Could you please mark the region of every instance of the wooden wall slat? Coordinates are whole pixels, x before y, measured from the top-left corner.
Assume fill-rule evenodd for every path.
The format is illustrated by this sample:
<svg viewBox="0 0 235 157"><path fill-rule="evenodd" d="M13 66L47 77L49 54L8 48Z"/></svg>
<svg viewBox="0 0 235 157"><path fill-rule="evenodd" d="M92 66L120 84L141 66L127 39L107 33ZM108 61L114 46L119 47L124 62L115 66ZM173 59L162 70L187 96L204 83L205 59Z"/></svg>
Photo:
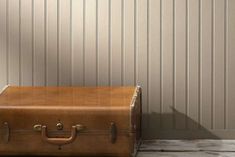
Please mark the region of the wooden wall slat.
<svg viewBox="0 0 235 157"><path fill-rule="evenodd" d="M84 0L72 0L72 34L71 39L72 45L71 49L72 53L72 85L76 85L83 86L84 84L84 63L83 59L84 55L84 47L83 43L84 35L84 10L83 6L84 4Z"/></svg>
<svg viewBox="0 0 235 157"><path fill-rule="evenodd" d="M47 53L47 59L46 63L47 67L47 71L46 77L47 75L47 80L46 82L48 86L54 86L58 85L58 43L58 25L57 27L58 19L58 11L57 4L58 6L57 0L48 0L50 1L46 1L47 10L46 21L47 26L46 27L47 31L46 33L47 45L46 49Z"/></svg>
<svg viewBox="0 0 235 157"><path fill-rule="evenodd" d="M174 124L176 129L185 129L186 127L187 114L188 106L188 52L188 45L187 41L188 35L188 2L187 0L178 0L174 2L174 26L173 47L173 61L174 67L173 71L174 87L174 99L173 106L175 110L174 115L175 121L174 119Z"/></svg>
<svg viewBox="0 0 235 157"><path fill-rule="evenodd" d="M161 84L161 40L161 21L160 17L161 11L161 0L150 0L149 3L149 33L150 31L149 38L149 91L149 112L150 110L149 121L150 125L149 126L149 135L154 134L154 131L160 129L161 124L160 123L161 113L161 109L160 105L161 101L160 94L161 96L161 88L160 90Z"/></svg>
<svg viewBox="0 0 235 157"><path fill-rule="evenodd" d="M149 56L148 47L148 12L147 14L148 6L148 1L144 0L139 0L137 1L136 2L136 11L137 21L136 26L137 24L136 33L136 52L137 58L136 63L137 77L136 75L137 80L137 84L142 86L143 96L142 100L144 105L142 109L143 113L143 125L142 127L143 131L147 131L148 125L148 110L149 112L148 105L148 79L148 54Z"/></svg>
<svg viewBox="0 0 235 157"><path fill-rule="evenodd" d="M173 64L174 60L173 47L173 36L174 38L173 29L173 0L163 0L162 3L162 89L163 87L162 94L162 102L163 106L162 111L163 111L162 124L162 128L165 129L173 129L173 113L172 109L173 105L173 81L174 83L173 77L173 73L174 69Z"/></svg>
<svg viewBox="0 0 235 157"><path fill-rule="evenodd" d="M20 42L21 40L21 50L20 48L21 54L21 76L20 81L21 79L21 85L27 85L29 86L33 84L32 75L33 71L32 67L33 61L33 57L32 48L33 50L32 44L33 40L32 35L32 0L25 0L21 1L21 11L20 15L21 15L20 19L21 27L20 34L21 32L20 38L21 36Z"/></svg>
<svg viewBox="0 0 235 157"><path fill-rule="evenodd" d="M85 26L84 34L85 36L85 70L85 85L88 86L92 86L96 85L97 81L97 73L96 68L97 64L96 55L97 57L96 42L96 0L85 0L85 20L84 18Z"/></svg>
<svg viewBox="0 0 235 157"><path fill-rule="evenodd" d="M102 1L98 1L98 24L98 66L98 85L109 85L110 81L109 68L109 59L110 57L109 42L110 44L109 39L110 34L109 29L110 20L109 19L110 17L109 12L111 8L110 7L110 0L104 0Z"/></svg>
<svg viewBox="0 0 235 157"><path fill-rule="evenodd" d="M228 83L227 88L227 92L228 96L227 101L227 118L228 124L227 128L229 129L233 129L235 126L234 122L235 114L234 115L235 105L234 106L235 99L234 95L235 89L235 61L234 63L235 57L235 52L234 54L235 46L235 1L231 0L227 0L227 70L227 79Z"/></svg>
<svg viewBox="0 0 235 157"><path fill-rule="evenodd" d="M8 82L7 77L8 70L7 65L7 58L8 54L7 49L7 13L7 0L0 0L0 33L0 69L1 73L0 78L0 88L3 88L7 83Z"/></svg>
<svg viewBox="0 0 235 157"><path fill-rule="evenodd" d="M202 86L201 109L202 123L203 127L210 128L212 128L212 112L213 106L212 95L213 85L212 87L213 82L212 78L213 72L212 73L213 55L213 48L212 37L213 33L212 26L213 21L212 20L212 0L205 0L201 1L201 12L201 32L202 30L201 37L201 80Z"/></svg>
<svg viewBox="0 0 235 157"><path fill-rule="evenodd" d="M122 83L122 41L122 0L112 0L111 3L111 14L110 12L111 20L111 35L110 41L111 47L110 51L111 59L111 66L110 64L111 72L111 85L121 85Z"/></svg>
<svg viewBox="0 0 235 157"><path fill-rule="evenodd" d="M20 11L19 7L20 1L18 0L8 0L8 22L9 20L8 30L9 34L8 39L8 65L9 71L8 75L9 79L9 84L15 85L19 85L20 83L20 41L20 30L19 32L20 24L20 17L19 15Z"/></svg>
<svg viewBox="0 0 235 157"><path fill-rule="evenodd" d="M60 0L59 17L60 17L59 22L59 46L59 70L59 84L63 86L66 85L71 85L72 78L71 77L71 34L71 8L70 10L71 6L70 1L68 1Z"/></svg>
<svg viewBox="0 0 235 157"><path fill-rule="evenodd" d="M135 40L135 0L124 0L123 3L123 27L123 70L123 84L126 85L134 85L135 83Z"/></svg>
<svg viewBox="0 0 235 157"><path fill-rule="evenodd" d="M224 105L225 105L224 101L225 99L224 95L225 87L224 89L225 75L224 77L225 69L225 57L224 53L225 45L225 38L224 40L225 34L224 35L225 25L224 20L225 14L225 1L221 1L215 0L214 3L214 106L214 125L215 129L224 129L225 125L224 126L225 117L224 119L225 114Z"/></svg>
<svg viewBox="0 0 235 157"><path fill-rule="evenodd" d="M188 53L188 104L188 116L191 120L187 122L188 129L198 129L199 125L200 103L200 81L201 77L200 70L200 41L200 32L201 34L200 27L200 1L196 0L189 0L188 3ZM191 122L193 121L194 123Z"/></svg>
<svg viewBox="0 0 235 157"><path fill-rule="evenodd" d="M34 33L34 42L33 47L34 45L34 67L33 71L34 85L37 86L42 86L46 85L46 63L46 58L45 31L45 1L43 0L34 0L34 9L33 7L34 13L34 29L33 27Z"/></svg>

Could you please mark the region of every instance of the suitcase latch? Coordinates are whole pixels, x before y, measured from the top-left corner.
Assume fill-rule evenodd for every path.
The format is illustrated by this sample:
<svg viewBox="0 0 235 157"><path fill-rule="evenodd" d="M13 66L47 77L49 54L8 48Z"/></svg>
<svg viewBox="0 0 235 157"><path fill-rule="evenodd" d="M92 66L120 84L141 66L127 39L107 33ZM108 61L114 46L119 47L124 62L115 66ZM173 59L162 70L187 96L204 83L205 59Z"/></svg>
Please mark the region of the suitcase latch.
<svg viewBox="0 0 235 157"><path fill-rule="evenodd" d="M9 124L6 122L4 122L3 125L3 130L2 128L3 133L3 137L2 138L5 143L8 143L9 141L10 131Z"/></svg>
<svg viewBox="0 0 235 157"><path fill-rule="evenodd" d="M117 136L117 128L115 123L113 122L112 121L110 128L111 138L110 139L112 144L114 144L116 142Z"/></svg>

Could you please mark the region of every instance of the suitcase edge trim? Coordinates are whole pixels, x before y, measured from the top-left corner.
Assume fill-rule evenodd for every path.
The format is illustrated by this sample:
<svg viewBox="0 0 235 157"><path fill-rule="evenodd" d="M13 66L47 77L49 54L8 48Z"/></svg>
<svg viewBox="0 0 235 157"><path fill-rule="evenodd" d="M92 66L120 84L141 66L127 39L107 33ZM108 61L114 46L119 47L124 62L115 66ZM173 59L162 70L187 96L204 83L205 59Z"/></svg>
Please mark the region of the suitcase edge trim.
<svg viewBox="0 0 235 157"><path fill-rule="evenodd" d="M143 128L141 127L142 121L142 90L140 86L138 84L135 89L134 94L133 94L130 106L130 132L134 133L135 131L136 133L136 130L134 126L133 125L133 116L135 107L137 107L136 102L139 95L140 99L139 97L140 101L139 103L140 113L140 126L139 130L140 132L140 136L138 140L134 142L137 142L132 145L134 145L133 152L129 155L132 157L136 157L138 153L138 148L139 150L140 145L142 142L141 129Z"/></svg>
<svg viewBox="0 0 235 157"><path fill-rule="evenodd" d="M8 85L5 85L0 91L0 95L4 93L2 92L5 92L8 87L10 87L9 83Z"/></svg>

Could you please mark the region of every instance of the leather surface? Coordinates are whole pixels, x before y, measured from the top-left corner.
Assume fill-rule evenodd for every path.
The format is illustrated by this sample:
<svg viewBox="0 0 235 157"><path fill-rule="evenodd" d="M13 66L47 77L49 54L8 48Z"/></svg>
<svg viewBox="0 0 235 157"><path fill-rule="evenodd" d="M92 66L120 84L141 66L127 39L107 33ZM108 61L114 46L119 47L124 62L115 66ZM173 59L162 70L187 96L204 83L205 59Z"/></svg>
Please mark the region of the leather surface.
<svg viewBox="0 0 235 157"><path fill-rule="evenodd" d="M0 96L0 124L8 122L10 129L10 135L9 142L0 141L0 155L13 155L17 154L34 155L98 155L129 156L134 150L134 145L139 139L139 133L140 127L138 123L140 114L140 102L135 100L134 104L137 106L132 112L130 106L136 91L137 87L8 87ZM75 140L69 144L61 146L62 149L58 149L60 146L47 143L42 140L41 133L33 130L34 124L39 124L47 126L48 136L52 138L57 138L61 137L65 138L71 136L71 126L78 124L85 126L85 130L78 132ZM113 145L110 141L111 135L110 130L110 126L113 121L117 127L117 140ZM63 124L63 130L58 130L56 126L59 122ZM133 129L133 125L137 125L137 128ZM4 136L0 129L0 136Z"/></svg>

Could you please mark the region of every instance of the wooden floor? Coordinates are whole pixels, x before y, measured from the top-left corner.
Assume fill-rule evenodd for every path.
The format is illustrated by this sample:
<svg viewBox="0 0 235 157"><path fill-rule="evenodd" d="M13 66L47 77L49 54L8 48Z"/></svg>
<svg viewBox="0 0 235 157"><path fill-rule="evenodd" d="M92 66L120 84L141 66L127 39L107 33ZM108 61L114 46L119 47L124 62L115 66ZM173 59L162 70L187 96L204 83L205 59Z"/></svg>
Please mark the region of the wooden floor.
<svg viewBox="0 0 235 157"><path fill-rule="evenodd" d="M235 140L153 140L149 141L144 141L140 147L137 157L235 157Z"/></svg>

